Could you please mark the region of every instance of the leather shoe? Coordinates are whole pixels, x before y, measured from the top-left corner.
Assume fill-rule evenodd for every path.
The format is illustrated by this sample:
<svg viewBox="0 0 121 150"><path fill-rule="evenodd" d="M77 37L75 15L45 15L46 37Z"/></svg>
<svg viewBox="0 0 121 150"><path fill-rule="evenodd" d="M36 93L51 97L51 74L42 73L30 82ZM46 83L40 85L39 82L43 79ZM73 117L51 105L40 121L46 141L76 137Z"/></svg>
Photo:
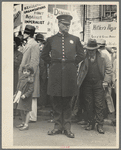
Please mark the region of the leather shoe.
<svg viewBox="0 0 121 150"><path fill-rule="evenodd" d="M64 134L68 137L70 138L74 138L75 137L73 133L69 130L64 130Z"/></svg>
<svg viewBox="0 0 121 150"><path fill-rule="evenodd" d="M24 126L24 124L20 123L22 124L17 125L16 128L20 128Z"/></svg>
<svg viewBox="0 0 121 150"><path fill-rule="evenodd" d="M30 119L29 123L36 123L36 121L31 121Z"/></svg>
<svg viewBox="0 0 121 150"><path fill-rule="evenodd" d="M62 134L62 131L57 129L53 129L52 131L48 131L48 135L53 135Z"/></svg>
<svg viewBox="0 0 121 150"><path fill-rule="evenodd" d="M100 134L104 134L103 126L98 124L97 126L97 130Z"/></svg>
<svg viewBox="0 0 121 150"><path fill-rule="evenodd" d="M89 131L94 129L95 124L92 124L88 123L87 127L84 129Z"/></svg>
<svg viewBox="0 0 121 150"><path fill-rule="evenodd" d="M29 126L24 126L18 129L21 131L28 130L29 128Z"/></svg>

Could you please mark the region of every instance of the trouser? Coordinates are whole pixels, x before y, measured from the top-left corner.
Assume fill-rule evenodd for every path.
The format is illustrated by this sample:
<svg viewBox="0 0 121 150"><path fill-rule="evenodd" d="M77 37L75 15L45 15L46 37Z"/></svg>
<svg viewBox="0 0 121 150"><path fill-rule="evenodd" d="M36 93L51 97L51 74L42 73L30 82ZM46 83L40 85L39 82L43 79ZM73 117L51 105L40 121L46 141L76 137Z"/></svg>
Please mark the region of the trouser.
<svg viewBox="0 0 121 150"><path fill-rule="evenodd" d="M106 107L104 95L104 90L102 86L102 81L100 80L96 82L97 83L84 82L83 87L83 91L85 102L86 109L87 111L88 121L89 123L93 123L94 121L94 116L96 120L95 120L98 124L103 125L104 117L104 108Z"/></svg>
<svg viewBox="0 0 121 150"><path fill-rule="evenodd" d="M68 96L70 97L66 97L54 96L53 99L53 104L54 116L55 126L54 124L54 129L65 130L70 130L71 128L71 116L72 112L71 103L71 98L73 97Z"/></svg>
<svg viewBox="0 0 121 150"><path fill-rule="evenodd" d="M37 121L37 98L32 98L32 111L30 111L30 121Z"/></svg>

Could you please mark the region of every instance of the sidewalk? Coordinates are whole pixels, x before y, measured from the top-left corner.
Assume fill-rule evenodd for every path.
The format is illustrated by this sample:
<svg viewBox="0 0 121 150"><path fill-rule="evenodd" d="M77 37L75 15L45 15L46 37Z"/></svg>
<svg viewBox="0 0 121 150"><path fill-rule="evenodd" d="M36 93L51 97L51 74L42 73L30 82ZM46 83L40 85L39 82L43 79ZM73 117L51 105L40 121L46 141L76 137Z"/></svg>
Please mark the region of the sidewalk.
<svg viewBox="0 0 121 150"><path fill-rule="evenodd" d="M19 124L20 124L21 120L20 122L18 115L14 120L13 129L13 145L18 147L22 146L23 149L25 145L26 146L28 146L31 148L33 147L34 149L37 145L40 150L40 148L41 146L47 148L56 146L60 148L73 148L78 147L76 148L94 147L101 148L102 146L108 148L116 146L116 128L112 126L106 125L104 125L104 128L105 134L100 134L96 131L96 127L95 129L90 131L86 131L84 128L84 126L78 125L76 123L72 123L71 131L75 134L75 138L72 139L67 137L63 134L52 136L47 135L47 133L48 131L53 129L54 125L54 123L48 123L49 116L38 116L38 121L35 123L29 123L29 130L23 131L18 131L20 130L14 127Z"/></svg>

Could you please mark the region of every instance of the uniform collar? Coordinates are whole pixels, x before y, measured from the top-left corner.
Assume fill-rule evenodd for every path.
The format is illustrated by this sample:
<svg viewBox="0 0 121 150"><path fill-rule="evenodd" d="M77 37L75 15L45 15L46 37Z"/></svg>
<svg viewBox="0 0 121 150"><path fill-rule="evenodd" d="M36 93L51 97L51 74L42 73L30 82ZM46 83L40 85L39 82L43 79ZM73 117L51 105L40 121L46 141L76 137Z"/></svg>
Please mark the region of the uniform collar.
<svg viewBox="0 0 121 150"><path fill-rule="evenodd" d="M62 34L60 31L56 34L59 36L68 36L70 34L68 33Z"/></svg>

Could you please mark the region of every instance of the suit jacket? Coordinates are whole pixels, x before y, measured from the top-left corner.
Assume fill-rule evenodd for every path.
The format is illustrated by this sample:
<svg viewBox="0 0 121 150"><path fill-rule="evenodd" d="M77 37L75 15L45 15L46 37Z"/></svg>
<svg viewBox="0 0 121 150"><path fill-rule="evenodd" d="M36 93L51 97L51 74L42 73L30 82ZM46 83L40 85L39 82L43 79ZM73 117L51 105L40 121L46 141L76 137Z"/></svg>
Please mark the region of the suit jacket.
<svg viewBox="0 0 121 150"><path fill-rule="evenodd" d="M75 109L77 113L79 105L80 102L82 106L83 104L83 99L84 101L82 89L83 88L82 85L85 78L87 74L88 70L88 54L84 61L80 63L80 66L78 74L77 83L78 88L78 92L77 96L72 98L72 100L74 104L73 103L74 107L73 105L74 109L75 112ZM100 73L102 76L103 81L104 81L110 84L111 83L112 73L112 67L111 62L109 58L105 53L101 53L97 51L97 61ZM113 113L114 108L113 110L113 106L110 106Z"/></svg>
<svg viewBox="0 0 121 150"><path fill-rule="evenodd" d="M27 64L29 64L32 68L33 66L34 72L34 91L32 96L35 97L39 97L40 95L40 88L39 79L39 75L40 71L39 70L39 64L40 56L39 45L32 37L32 40L31 38L25 46L25 48L23 52L23 57L19 70L19 78L21 77L22 73L22 67L26 65Z"/></svg>
<svg viewBox="0 0 121 150"><path fill-rule="evenodd" d="M43 49L43 51L41 55L41 58L46 62L50 64L49 74L48 85L48 89L47 91L48 95L55 96L60 96L64 97L69 96L73 96L77 95L77 64L84 59L84 53L83 48L78 37L72 35L67 33L63 37L61 33L57 33L57 34L47 39L47 41Z"/></svg>
<svg viewBox="0 0 121 150"><path fill-rule="evenodd" d="M101 53L97 51L96 56L97 54L96 58L97 56L97 61L100 73L102 77L104 82L106 82L110 84L111 83L112 73L112 68L111 61L110 61L108 56L104 53ZM80 88L87 74L88 70L88 58L87 56L80 66L79 73L78 72L78 77L77 81L78 89Z"/></svg>

